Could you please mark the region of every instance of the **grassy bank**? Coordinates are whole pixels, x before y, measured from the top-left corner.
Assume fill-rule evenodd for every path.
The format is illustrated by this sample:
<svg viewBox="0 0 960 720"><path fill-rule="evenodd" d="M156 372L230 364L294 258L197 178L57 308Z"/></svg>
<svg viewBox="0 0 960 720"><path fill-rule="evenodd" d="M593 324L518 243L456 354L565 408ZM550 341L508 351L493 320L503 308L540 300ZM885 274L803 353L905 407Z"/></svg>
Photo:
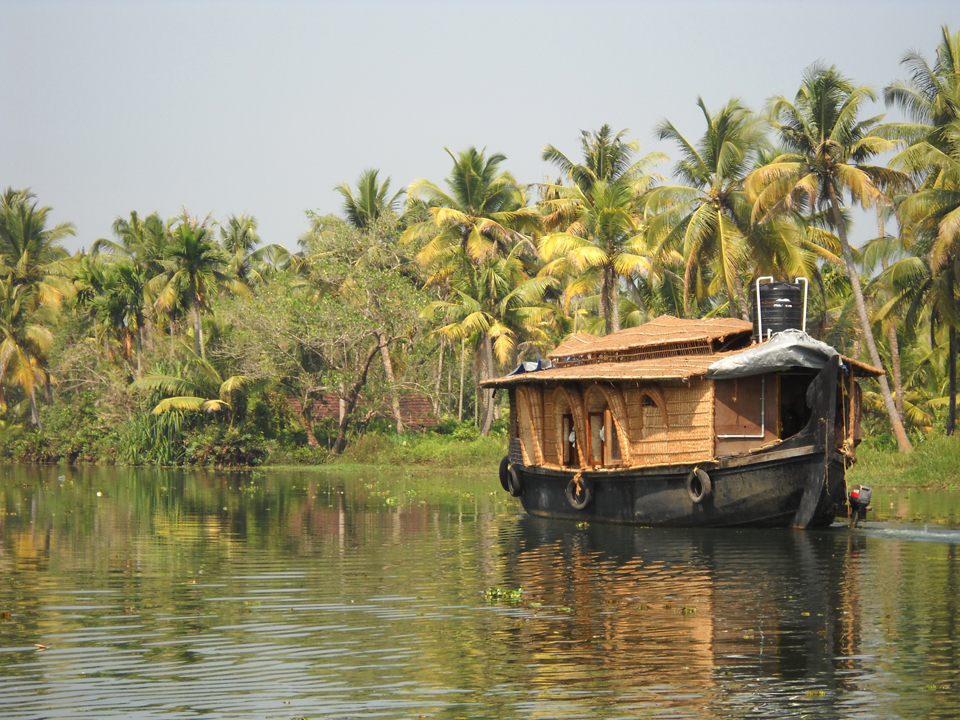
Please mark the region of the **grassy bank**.
<svg viewBox="0 0 960 720"><path fill-rule="evenodd" d="M860 483L876 487L892 488L897 487L947 487L960 490L960 436L948 437L931 433L918 442L913 453L902 454L890 449L880 449L864 445L857 449L858 461L847 475L848 485Z"/></svg>
<svg viewBox="0 0 960 720"><path fill-rule="evenodd" d="M331 467L370 467L391 468L414 467L454 469L472 472L485 471L495 472L501 459L507 453L507 438L500 433L485 437L478 436L439 435L429 434L423 435L408 434L404 436L369 434L354 442L340 458L328 458L324 465ZM888 447L876 447L865 443L857 451L858 462L848 471L848 485L860 483L883 488L906 487L924 488L941 487L960 489L960 437L948 437L932 433L916 443L914 452L906 456Z"/></svg>
<svg viewBox="0 0 960 720"><path fill-rule="evenodd" d="M504 435L494 434L486 436L461 437L429 433L425 435L407 434L402 436L373 434L363 436L350 445L341 457L328 461L330 466L372 466L377 467L434 466L452 469L496 471L502 457L506 454L508 441Z"/></svg>

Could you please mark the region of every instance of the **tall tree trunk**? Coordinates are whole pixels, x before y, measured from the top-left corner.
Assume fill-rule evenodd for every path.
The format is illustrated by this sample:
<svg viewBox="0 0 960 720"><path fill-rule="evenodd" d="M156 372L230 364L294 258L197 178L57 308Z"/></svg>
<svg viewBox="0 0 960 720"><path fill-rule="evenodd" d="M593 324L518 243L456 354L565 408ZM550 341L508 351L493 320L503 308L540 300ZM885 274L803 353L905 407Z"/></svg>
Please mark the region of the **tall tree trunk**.
<svg viewBox="0 0 960 720"><path fill-rule="evenodd" d="M891 356L894 384L894 395L895 407L902 418L903 415L903 390L901 362L898 339L895 322L891 321L888 326L888 339L891 349Z"/></svg>
<svg viewBox="0 0 960 720"><path fill-rule="evenodd" d="M312 411L313 403L308 401L308 397L304 394L301 398L299 417L301 424L305 431L307 436L308 447L313 448L319 447L319 443L312 429Z"/></svg>
<svg viewBox="0 0 960 720"><path fill-rule="evenodd" d="M611 330L609 312L609 302L607 282L607 274L606 269L604 266L600 271L599 305L600 303L599 312L600 316L604 319L605 325L604 330L604 334L609 334Z"/></svg>
<svg viewBox="0 0 960 720"><path fill-rule="evenodd" d="M694 265L692 258L686 263L686 266L683 281L683 313L685 318L690 318L690 287L693 281Z"/></svg>
<svg viewBox="0 0 960 720"><path fill-rule="evenodd" d="M955 327L950 326L948 332L949 343L948 356L948 377L949 383L948 396L948 417L945 431L948 436L954 433L956 426L957 392L957 360L958 344L957 331Z"/></svg>
<svg viewBox="0 0 960 720"><path fill-rule="evenodd" d="M489 434L493 421L494 390L491 388L483 388L483 415L481 427L481 435L486 436ZM492 337L485 332L482 339L482 346L483 360L482 365L483 371L483 379L493 378L494 372L493 347Z"/></svg>
<svg viewBox="0 0 960 720"><path fill-rule="evenodd" d="M357 405L360 394L365 384L369 370L373 360L379 352L380 346L379 341L375 340L361 364L359 376L350 387L345 400L345 412L339 424L337 437L331 452L336 455L341 454L346 446L346 435L350 419Z"/></svg>
<svg viewBox="0 0 960 720"><path fill-rule="evenodd" d="M54 402L52 392L52 386L50 373L48 369L44 367L44 372L45 390L47 405L49 407L53 407Z"/></svg>
<svg viewBox="0 0 960 720"><path fill-rule="evenodd" d="M734 284L737 296L738 303L740 306L740 316L743 321L747 322L751 322L751 319L749 311L749 305L746 296L742 280L739 273L734 273Z"/></svg>
<svg viewBox="0 0 960 720"><path fill-rule="evenodd" d="M192 304L192 309L194 328L194 350L197 355L205 359L205 348L203 347L202 336L202 326L198 302L195 298Z"/></svg>
<svg viewBox="0 0 960 720"><path fill-rule="evenodd" d="M389 353L388 345L385 340L382 334L378 333L376 336L380 348L380 352L391 400L391 407L395 421L397 434L402 436L404 428L401 413L400 405L396 390L396 383L391 359Z"/></svg>
<svg viewBox="0 0 960 720"><path fill-rule="evenodd" d="M440 396L443 377L442 378L444 367L445 340L442 335L440 341L438 365L436 382L434 388L434 413L439 418L441 414L440 410L441 406L441 401Z"/></svg>
<svg viewBox="0 0 960 720"><path fill-rule="evenodd" d="M143 328L138 326L136 337L137 371L138 378L142 376L142 357L144 344L143 335Z"/></svg>
<svg viewBox="0 0 960 720"><path fill-rule="evenodd" d="M834 222L841 244L862 331L874 367L883 368L872 332L859 278L841 215L839 203L833 184L828 180L826 184L831 204ZM878 378L882 396L896 436L900 452L912 452L912 446L907 436L896 408L885 375Z"/></svg>
<svg viewBox="0 0 960 720"><path fill-rule="evenodd" d="M902 419L903 413L903 391L900 354L896 325L897 325L897 318L888 319L887 329L891 355L891 361L894 379L894 396L895 406ZM878 222L878 235L882 238L886 237L883 209L878 202L877 206ZM884 254L881 261L884 272L888 269L888 260Z"/></svg>
<svg viewBox="0 0 960 720"><path fill-rule="evenodd" d="M458 422L462 423L463 410L464 388L465 364L465 340L461 337L460 369L459 384L458 417Z"/></svg>
<svg viewBox="0 0 960 720"><path fill-rule="evenodd" d="M610 311L612 332L618 332L620 329L619 304L619 286L617 274L612 266L608 268L609 276L607 286L610 299Z"/></svg>
<svg viewBox="0 0 960 720"><path fill-rule="evenodd" d="M31 385L29 393L30 400L31 418L32 424L42 433L42 427L38 412L38 409L36 399L35 386Z"/></svg>

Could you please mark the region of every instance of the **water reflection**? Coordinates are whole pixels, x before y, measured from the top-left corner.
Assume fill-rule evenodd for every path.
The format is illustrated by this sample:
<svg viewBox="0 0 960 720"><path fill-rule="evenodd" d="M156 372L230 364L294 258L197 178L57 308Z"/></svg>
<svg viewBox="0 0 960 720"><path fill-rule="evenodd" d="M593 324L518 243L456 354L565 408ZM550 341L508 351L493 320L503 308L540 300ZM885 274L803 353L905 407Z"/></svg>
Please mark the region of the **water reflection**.
<svg viewBox="0 0 960 720"><path fill-rule="evenodd" d="M0 486L0 717L41 718L87 714L97 717L465 717L949 717L957 715L959 586L950 522L937 523L932 543L915 541L923 527L887 516L862 531L672 530L552 522L524 516L492 479L411 474L341 475L310 472L241 474L8 468ZM927 502L946 518L956 511L933 499L909 498L894 503Z"/></svg>

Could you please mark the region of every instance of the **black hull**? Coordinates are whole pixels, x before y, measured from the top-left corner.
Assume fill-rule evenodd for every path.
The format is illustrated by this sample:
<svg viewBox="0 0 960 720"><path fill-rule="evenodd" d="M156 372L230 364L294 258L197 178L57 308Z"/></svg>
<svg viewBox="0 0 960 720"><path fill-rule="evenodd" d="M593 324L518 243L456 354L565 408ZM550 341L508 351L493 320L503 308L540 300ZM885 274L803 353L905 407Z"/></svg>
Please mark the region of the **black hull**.
<svg viewBox="0 0 960 720"><path fill-rule="evenodd" d="M835 454L828 465L822 448L809 446L789 449L775 449L746 457L701 464L700 468L709 474L711 491L696 502L690 494L689 484L692 466L606 471L585 471L579 476L591 495L583 509L576 509L568 496L567 488L577 472L573 470L512 466L522 485L520 499L524 509L533 516L649 526L700 527L750 526L757 527L808 527L830 525L838 514L845 513L846 497L842 456ZM818 496L807 501L816 503L812 510L799 513L805 493L811 488L811 478L825 478L826 482L820 482Z"/></svg>

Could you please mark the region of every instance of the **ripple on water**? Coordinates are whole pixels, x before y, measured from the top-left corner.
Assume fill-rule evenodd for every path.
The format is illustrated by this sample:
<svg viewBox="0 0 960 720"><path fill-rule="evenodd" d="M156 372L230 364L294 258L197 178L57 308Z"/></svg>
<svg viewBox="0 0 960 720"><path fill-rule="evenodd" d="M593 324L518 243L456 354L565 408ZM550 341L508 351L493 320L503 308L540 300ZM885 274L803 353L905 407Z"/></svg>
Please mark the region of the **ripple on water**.
<svg viewBox="0 0 960 720"><path fill-rule="evenodd" d="M907 717L960 715L955 598L960 596L954 549L960 533L941 526L906 525L887 518L855 532L839 528L813 532L660 530L540 521L517 513L515 504L488 505L468 480L421 480L388 476L360 481L325 475L258 474L256 485L212 475L116 474L94 471L56 489L22 475L13 489L0 485L0 503L35 506L32 522L6 513L0 531L0 611L11 612L0 620L0 718L45 718L84 715L106 718L391 717L429 716L479 718L522 717ZM90 481L105 492L95 506L83 509Z"/></svg>

